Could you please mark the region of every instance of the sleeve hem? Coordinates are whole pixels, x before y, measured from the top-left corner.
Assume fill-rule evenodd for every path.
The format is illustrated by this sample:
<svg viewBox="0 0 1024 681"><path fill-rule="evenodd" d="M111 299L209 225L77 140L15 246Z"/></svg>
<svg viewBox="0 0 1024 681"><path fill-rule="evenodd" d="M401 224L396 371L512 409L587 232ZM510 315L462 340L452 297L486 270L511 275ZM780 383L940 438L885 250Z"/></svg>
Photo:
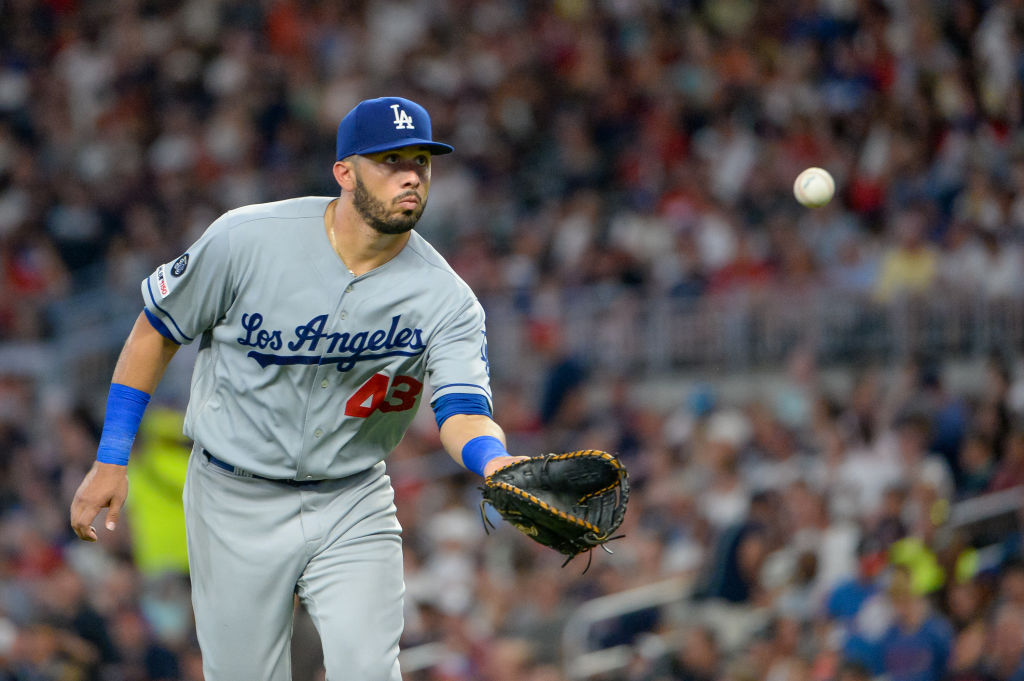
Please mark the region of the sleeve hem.
<svg viewBox="0 0 1024 681"><path fill-rule="evenodd" d="M150 315L158 321L164 324L164 328L170 335L166 337L180 344L185 343L191 343L194 339L183 332L172 316L158 304L152 290L151 278L147 277L143 282L143 290L147 319ZM166 321L169 321L171 326L167 325ZM150 308L155 308L155 312Z"/></svg>
<svg viewBox="0 0 1024 681"><path fill-rule="evenodd" d="M169 340L179 345L182 344L173 335L163 322L147 308L144 308L144 313L149 323L156 331Z"/></svg>

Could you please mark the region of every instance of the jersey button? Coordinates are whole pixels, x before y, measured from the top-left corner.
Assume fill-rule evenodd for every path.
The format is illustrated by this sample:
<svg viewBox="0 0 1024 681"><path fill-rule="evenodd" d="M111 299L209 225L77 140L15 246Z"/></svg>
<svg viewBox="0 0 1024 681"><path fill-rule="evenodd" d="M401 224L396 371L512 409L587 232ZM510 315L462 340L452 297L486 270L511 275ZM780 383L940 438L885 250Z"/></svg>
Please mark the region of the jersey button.
<svg viewBox="0 0 1024 681"><path fill-rule="evenodd" d="M323 434L323 430L318 428L314 431L314 435L316 438L320 438Z"/></svg>
<svg viewBox="0 0 1024 681"><path fill-rule="evenodd" d="M347 312L343 312L345 311L341 312L339 316L341 320L345 320L347 317Z"/></svg>
<svg viewBox="0 0 1024 681"><path fill-rule="evenodd" d="M354 288L352 285L348 285L345 290L346 293L352 292Z"/></svg>
<svg viewBox="0 0 1024 681"><path fill-rule="evenodd" d="M321 387L325 389L327 388L329 383L327 378L323 379L321 383Z"/></svg>

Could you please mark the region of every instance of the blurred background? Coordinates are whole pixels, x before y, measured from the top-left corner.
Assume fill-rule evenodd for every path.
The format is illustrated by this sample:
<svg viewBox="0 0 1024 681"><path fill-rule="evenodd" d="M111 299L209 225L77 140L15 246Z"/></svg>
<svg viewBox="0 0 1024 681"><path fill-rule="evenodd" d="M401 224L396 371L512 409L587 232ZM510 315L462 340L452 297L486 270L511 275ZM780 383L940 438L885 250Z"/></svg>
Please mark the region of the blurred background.
<svg viewBox="0 0 1024 681"><path fill-rule="evenodd" d="M1019 0L560 0L185 0L0 0L0 681L199 681L203 675L192 620L179 502L188 445L179 434L195 348L179 351L149 410L133 454L127 520L95 546L75 540L67 522L70 498L94 458L112 364L141 305L138 283L157 266L178 257L220 213L243 204L337 191L331 175L336 123L361 98L400 94L428 107L436 136L458 150L436 161L429 205L419 228L478 294L487 311L495 411L515 454L595 448L617 452L629 467L634 487L625 534L583 574L585 559L567 565L505 526L484 537L476 476L463 472L443 453L427 406L389 462L404 530L408 587L402 670L409 681L804 681L1024 680L1024 565L1021 505L1024 476L1024 131L1024 3ZM826 208L807 210L793 200L792 181L807 166L825 167L836 177L838 195ZM322 679L319 638L300 610L294 646L295 681Z"/></svg>

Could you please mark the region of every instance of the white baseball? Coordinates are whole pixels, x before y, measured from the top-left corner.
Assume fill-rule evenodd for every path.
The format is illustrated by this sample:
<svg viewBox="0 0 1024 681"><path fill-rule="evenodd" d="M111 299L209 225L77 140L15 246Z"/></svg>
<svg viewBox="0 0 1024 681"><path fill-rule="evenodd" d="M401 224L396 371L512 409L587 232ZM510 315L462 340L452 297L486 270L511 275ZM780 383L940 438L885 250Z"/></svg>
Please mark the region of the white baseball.
<svg viewBox="0 0 1024 681"><path fill-rule="evenodd" d="M815 167L810 167L801 172L797 177L794 183L794 194L798 202L807 207L821 207L828 203L834 195L835 189L835 182L829 172L821 168Z"/></svg>

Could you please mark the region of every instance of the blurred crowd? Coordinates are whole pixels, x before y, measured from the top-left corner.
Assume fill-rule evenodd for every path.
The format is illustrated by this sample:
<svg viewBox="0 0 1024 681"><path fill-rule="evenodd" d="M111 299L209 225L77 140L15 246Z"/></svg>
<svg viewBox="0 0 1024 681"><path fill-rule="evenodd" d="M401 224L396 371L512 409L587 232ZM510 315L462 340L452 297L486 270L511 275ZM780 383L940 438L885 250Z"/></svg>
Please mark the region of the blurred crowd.
<svg viewBox="0 0 1024 681"><path fill-rule="evenodd" d="M751 0L519 1L418 0L342 3L316 0L208 1L119 0L111 3L11 0L0 8L0 339L47 336L46 303L96 285L132 293L143 275L182 252L219 213L240 205L309 193L332 194L333 133L338 121L359 99L396 92L423 102L432 113L436 137L453 142L459 153L436 163L431 203L421 227L479 294L517 292L528 310L537 291L595 285L637 287L645 293L695 297L770 284L800 288L827 285L884 298L943 287L996 297L1022 293L1019 228L1024 224L1020 39L1022 9L1017 1L803 0L779 7ZM810 164L825 167L836 177L840 195L827 210L806 211L791 199L793 177Z"/></svg>
<svg viewBox="0 0 1024 681"><path fill-rule="evenodd" d="M7 0L0 3L0 342L43 343L57 333L52 306L87 291L130 296L157 264L175 259L223 211L248 203L336 191L330 172L336 123L361 98L399 93L431 111L435 135L458 151L436 162L429 206L420 228L481 297L512 295L525 319L544 316L551 301L586 289L705 300L738 291L832 289L882 303L916 294L1013 301L1024 294L1023 4L1018 0L802 0L775 4L750 0L394 0L338 2L327 0ZM713 383L679 390L667 404L649 405L636 378L609 375L583 357L550 357L537 388L494 375L496 417L520 452L594 447L620 453L633 473L635 488L623 538L586 571L534 548L507 528L483 538L475 479L438 463L439 442L427 408L391 459L409 574L406 649L444 651L409 679L561 681L562 628L574 607L592 598L675 577L689 586L691 610L651 609L602 623L590 645L630 647L631 663L604 678L637 681L843 680L1024 679L1024 557L1013 512L995 533L950 525L953 504L1024 483L1024 402L1014 354L994 357L969 388L946 382L947 357L895 358L889 364L845 367L848 389L835 390L820 379L813 354L795 351L780 385L736 399ZM136 448L128 522L96 546L73 541L66 518L69 499L95 455L102 406L74 394L56 401L21 372L0 373L0 681L197 681L201 676L173 503L184 451L172 413L154 413ZM840 193L826 209L804 210L791 197L792 178L812 164L832 171ZM315 632L297 627L296 679L316 678Z"/></svg>

